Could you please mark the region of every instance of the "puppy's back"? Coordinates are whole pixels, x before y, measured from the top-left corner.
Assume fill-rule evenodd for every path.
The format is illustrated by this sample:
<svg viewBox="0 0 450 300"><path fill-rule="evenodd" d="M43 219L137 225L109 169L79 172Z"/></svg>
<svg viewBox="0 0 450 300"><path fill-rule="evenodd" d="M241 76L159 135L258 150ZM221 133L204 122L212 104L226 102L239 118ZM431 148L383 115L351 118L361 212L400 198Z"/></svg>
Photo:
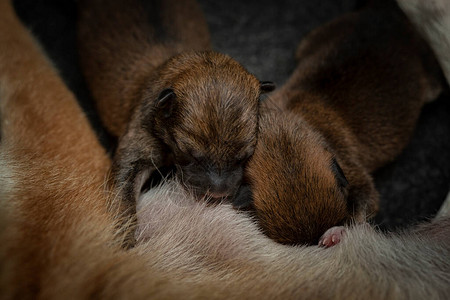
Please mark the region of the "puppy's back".
<svg viewBox="0 0 450 300"><path fill-rule="evenodd" d="M123 132L128 121L132 110L135 105L141 89L145 83L146 79L154 73L156 68L173 55L188 50L202 50L210 48L209 34L205 19L196 1L166 1L154 0L150 1L130 0L107 1L99 0L90 1L86 0L79 3L78 37L78 45L82 67L87 82L98 108L102 120L109 131L115 136L120 136Z"/></svg>

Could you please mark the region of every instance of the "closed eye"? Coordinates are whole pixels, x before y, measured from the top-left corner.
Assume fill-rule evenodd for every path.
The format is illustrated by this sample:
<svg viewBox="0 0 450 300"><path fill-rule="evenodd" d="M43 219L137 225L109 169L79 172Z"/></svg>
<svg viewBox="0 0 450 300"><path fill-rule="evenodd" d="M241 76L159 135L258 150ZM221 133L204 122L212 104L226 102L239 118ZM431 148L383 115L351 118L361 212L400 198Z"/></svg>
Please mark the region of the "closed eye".
<svg viewBox="0 0 450 300"><path fill-rule="evenodd" d="M345 176L343 171L338 163L334 157L331 162L331 168L333 173L340 188L345 189L348 185L349 183L346 177Z"/></svg>
<svg viewBox="0 0 450 300"><path fill-rule="evenodd" d="M236 161L237 164L242 164L246 162L246 161L250 158L246 156L244 157L238 158Z"/></svg>
<svg viewBox="0 0 450 300"><path fill-rule="evenodd" d="M194 150L188 152L190 157L192 161L200 165L202 165L204 164L206 160L205 156L201 152Z"/></svg>
<svg viewBox="0 0 450 300"><path fill-rule="evenodd" d="M241 165L246 163L250 158L252 154L246 153L243 155L237 156L235 162L236 164Z"/></svg>

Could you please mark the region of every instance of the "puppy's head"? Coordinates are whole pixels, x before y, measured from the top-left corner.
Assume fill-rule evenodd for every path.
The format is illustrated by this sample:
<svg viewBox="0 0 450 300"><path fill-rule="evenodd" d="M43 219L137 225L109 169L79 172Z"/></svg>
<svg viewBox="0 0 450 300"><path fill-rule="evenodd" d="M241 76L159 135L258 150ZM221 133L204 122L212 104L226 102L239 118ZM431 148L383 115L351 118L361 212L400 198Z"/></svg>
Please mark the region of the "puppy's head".
<svg viewBox="0 0 450 300"><path fill-rule="evenodd" d="M244 165L254 152L258 133L259 98L262 93L273 90L273 83L261 82L248 72L238 63L228 56L213 52L198 52L179 55L170 60L160 69L158 82L153 90L158 92L150 96L155 97L153 112L155 117L151 129L171 151L178 175L182 181L200 197L207 196L213 198L232 197L241 183Z"/></svg>
<svg viewBox="0 0 450 300"><path fill-rule="evenodd" d="M351 217L347 203L348 189L348 183L336 157L331 153L321 136L295 115L283 114L263 113L260 120L261 129L257 146L253 156L249 161L247 169L248 180L253 194L253 206L258 220L264 232L271 238L281 243L288 244L315 244L324 232L331 227L344 224Z"/></svg>

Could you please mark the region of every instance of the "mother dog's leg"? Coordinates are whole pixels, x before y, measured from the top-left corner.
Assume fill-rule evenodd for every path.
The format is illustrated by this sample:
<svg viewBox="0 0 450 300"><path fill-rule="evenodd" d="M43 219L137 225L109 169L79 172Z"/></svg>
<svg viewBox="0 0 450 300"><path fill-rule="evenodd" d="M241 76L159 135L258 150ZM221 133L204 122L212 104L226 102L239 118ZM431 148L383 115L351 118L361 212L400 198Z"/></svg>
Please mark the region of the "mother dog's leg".
<svg viewBox="0 0 450 300"><path fill-rule="evenodd" d="M102 294L105 298L139 295L139 290L130 293L131 286L143 283L133 277L144 278L149 290L160 280L150 274L142 274L142 263L137 261L130 253L121 250L120 241L116 242L115 224L107 209L108 197L103 192L102 185L110 163L73 96L66 87L38 45L16 17L10 1L0 0L0 111L1 129L0 164L0 298L51 298L66 299L68 295L73 298L80 298ZM119 284L129 277L131 283Z"/></svg>

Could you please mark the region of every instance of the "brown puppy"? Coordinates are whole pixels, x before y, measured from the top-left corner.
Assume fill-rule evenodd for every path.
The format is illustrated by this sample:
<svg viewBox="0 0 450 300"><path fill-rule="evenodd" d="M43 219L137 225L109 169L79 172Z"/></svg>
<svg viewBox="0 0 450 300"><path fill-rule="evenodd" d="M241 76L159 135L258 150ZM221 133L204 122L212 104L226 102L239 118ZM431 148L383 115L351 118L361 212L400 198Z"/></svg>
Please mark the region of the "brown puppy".
<svg viewBox="0 0 450 300"><path fill-rule="evenodd" d="M182 181L200 197L208 196L214 199L232 197L241 183L244 164L253 153L257 136L259 101L260 93L274 89L273 83L261 83L234 60L225 55L209 51L189 51L209 48L209 37L202 14L194 1L148 1L144 7L139 0L113 1L112 5L107 1L84 1L80 8L79 32L80 53L87 78L105 124L116 135L122 135L113 163L113 174L117 189L131 208L151 174L175 166ZM143 12L151 12L150 17Z"/></svg>
<svg viewBox="0 0 450 300"><path fill-rule="evenodd" d="M145 1L135 0L116 0L112 1L102 0L80 0L78 4L79 12L77 28L79 57L87 83L93 96L103 123L111 134L118 138L123 134L130 119L134 108L140 100L141 92L149 77L155 73L156 68L164 63L169 58L183 51L200 51L210 49L210 35L202 12L196 1L156 0Z"/></svg>
<svg viewBox="0 0 450 300"><path fill-rule="evenodd" d="M345 224L352 216L348 203L348 182L337 162L336 157L331 148L318 130L293 113L268 110L264 110L260 118L260 130L258 142L254 154L250 160L246 169L246 176L251 188L246 190L242 188L239 195L234 201L235 206L242 207L248 206L249 193L252 192L253 204L257 219L265 234L276 241L286 244L306 244L317 243L321 235L328 229L333 226ZM361 182L353 181L354 186Z"/></svg>
<svg viewBox="0 0 450 300"><path fill-rule="evenodd" d="M441 73L432 53L426 44L416 33L394 3L381 3L339 18L315 30L302 41L297 52L299 63L293 75L282 89L271 99L280 107L295 114L299 120L294 121L292 116L269 116L261 118L260 138L255 153L248 166L248 176L253 195L253 205L263 230L272 238L283 243L316 243L323 234L321 244L331 246L340 241L342 228L332 228L324 234L327 228L341 225L353 218L357 222L363 222L377 211L378 197L370 173L394 159L408 142L422 106L436 97L441 89ZM239 205L245 205L241 198Z"/></svg>

